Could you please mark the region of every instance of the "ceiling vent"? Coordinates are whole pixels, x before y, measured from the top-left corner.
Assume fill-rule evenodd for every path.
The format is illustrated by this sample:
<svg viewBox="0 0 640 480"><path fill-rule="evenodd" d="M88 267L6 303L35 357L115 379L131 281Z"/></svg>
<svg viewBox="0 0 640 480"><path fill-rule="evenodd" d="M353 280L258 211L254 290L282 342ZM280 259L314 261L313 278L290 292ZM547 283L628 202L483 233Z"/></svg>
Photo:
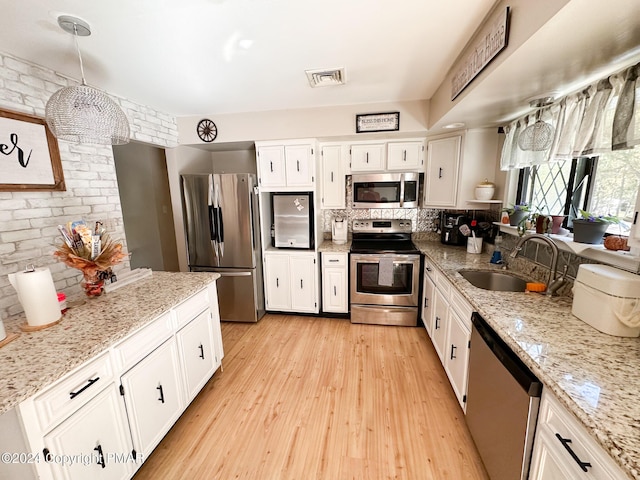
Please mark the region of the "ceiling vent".
<svg viewBox="0 0 640 480"><path fill-rule="evenodd" d="M338 68L336 69L330 69L308 70L304 71L312 88L345 84L345 75L344 68Z"/></svg>

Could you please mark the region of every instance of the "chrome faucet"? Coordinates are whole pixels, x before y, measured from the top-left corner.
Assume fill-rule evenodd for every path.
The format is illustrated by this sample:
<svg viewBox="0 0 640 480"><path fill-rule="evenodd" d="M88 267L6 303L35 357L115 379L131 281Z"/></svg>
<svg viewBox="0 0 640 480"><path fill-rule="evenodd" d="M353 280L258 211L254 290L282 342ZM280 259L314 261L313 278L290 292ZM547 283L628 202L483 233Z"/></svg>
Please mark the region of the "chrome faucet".
<svg viewBox="0 0 640 480"><path fill-rule="evenodd" d="M559 250L557 245L550 237L540 234L527 234L520 238L518 242L509 256L511 258L516 258L518 254L522 249L523 244L528 241L533 239L542 241L548 244L552 251L552 256L550 268L549 280L547 284L546 295L551 296L565 283L565 281L567 270L567 266L565 265L563 273L561 277L556 279Z"/></svg>

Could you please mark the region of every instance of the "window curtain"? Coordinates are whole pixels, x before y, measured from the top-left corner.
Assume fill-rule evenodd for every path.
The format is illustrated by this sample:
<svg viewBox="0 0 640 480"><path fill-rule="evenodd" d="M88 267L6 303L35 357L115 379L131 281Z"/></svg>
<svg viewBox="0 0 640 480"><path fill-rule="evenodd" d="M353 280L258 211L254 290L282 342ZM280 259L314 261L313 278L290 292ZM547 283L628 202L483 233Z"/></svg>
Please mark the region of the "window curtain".
<svg viewBox="0 0 640 480"><path fill-rule="evenodd" d="M550 124L554 129L554 139L550 147L543 151L523 151L518 145L519 134L536 120L535 114L522 117L505 127L506 136L501 157L501 170L517 169L553 161L569 160L577 157L633 148L640 143L640 63L623 71L600 80L579 92L565 97L552 106L544 107L539 110L540 119Z"/></svg>

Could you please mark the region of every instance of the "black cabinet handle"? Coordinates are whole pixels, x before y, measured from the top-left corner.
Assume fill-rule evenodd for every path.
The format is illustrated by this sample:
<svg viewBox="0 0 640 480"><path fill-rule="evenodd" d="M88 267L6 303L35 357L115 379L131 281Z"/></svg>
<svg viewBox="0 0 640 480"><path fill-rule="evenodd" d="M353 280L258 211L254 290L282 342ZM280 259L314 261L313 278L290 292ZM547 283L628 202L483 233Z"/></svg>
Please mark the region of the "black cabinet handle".
<svg viewBox="0 0 640 480"><path fill-rule="evenodd" d="M337 287L335 286L333 287L334 291L334 296L337 296Z"/></svg>
<svg viewBox="0 0 640 480"><path fill-rule="evenodd" d="M441 166L439 169L439 173L438 178L442 178L443 170Z"/></svg>
<svg viewBox="0 0 640 480"><path fill-rule="evenodd" d="M199 345L200 353L199 357L202 359L206 358L204 356L204 351L203 344L201 344Z"/></svg>
<svg viewBox="0 0 640 480"><path fill-rule="evenodd" d="M426 267L426 269L428 272L432 272L432 269L430 267Z"/></svg>
<svg viewBox="0 0 640 480"><path fill-rule="evenodd" d="M301 279L300 282L300 288L303 289L303 279Z"/></svg>
<svg viewBox="0 0 640 480"><path fill-rule="evenodd" d="M406 150L403 150L403 161L406 162L407 155L406 154Z"/></svg>
<svg viewBox="0 0 640 480"><path fill-rule="evenodd" d="M276 278L276 287L279 288L279 280L280 279Z"/></svg>
<svg viewBox="0 0 640 480"><path fill-rule="evenodd" d="M90 387L100 379L100 377L96 377L95 379L91 379L87 380L87 384L84 386L79 390L75 392L69 392L70 398L71 399L75 398L77 396Z"/></svg>
<svg viewBox="0 0 640 480"><path fill-rule="evenodd" d="M163 391L163 389L162 385L157 386L159 387L155 387L159 390L160 398L158 398L159 401L164 404L165 402Z"/></svg>
<svg viewBox="0 0 640 480"><path fill-rule="evenodd" d="M588 467L592 467L591 463L586 462L582 462L576 454L569 445L571 443L571 439L566 439L562 437L559 433L556 433L555 436L561 443L574 460L579 466L583 472L588 472Z"/></svg>
<svg viewBox="0 0 640 480"><path fill-rule="evenodd" d="M98 444L98 446L94 448L95 449L93 450L98 452L98 459L97 463L103 468L106 468L106 466L103 453L102 448L100 444Z"/></svg>
<svg viewBox="0 0 640 480"><path fill-rule="evenodd" d="M440 318L436 316L435 321L435 328L436 330L440 328Z"/></svg>
<svg viewBox="0 0 640 480"><path fill-rule="evenodd" d="M298 160L296 160L297 166L297 170L299 173L300 169L300 161Z"/></svg>
<svg viewBox="0 0 640 480"><path fill-rule="evenodd" d="M335 173L331 172L331 181L333 184L334 180L334 174Z"/></svg>
<svg viewBox="0 0 640 480"><path fill-rule="evenodd" d="M456 358L455 354L456 346L452 344L451 347L450 359L452 360Z"/></svg>
<svg viewBox="0 0 640 480"><path fill-rule="evenodd" d="M45 461L46 462L50 462L52 458L51 454L49 449L45 447L42 452L43 453L43 457Z"/></svg>
<svg viewBox="0 0 640 480"><path fill-rule="evenodd" d="M275 171L273 169L273 163L274 162L270 161L270 170L271 172Z"/></svg>
<svg viewBox="0 0 640 480"><path fill-rule="evenodd" d="M369 161L369 156L367 151L366 153L366 163L370 162Z"/></svg>

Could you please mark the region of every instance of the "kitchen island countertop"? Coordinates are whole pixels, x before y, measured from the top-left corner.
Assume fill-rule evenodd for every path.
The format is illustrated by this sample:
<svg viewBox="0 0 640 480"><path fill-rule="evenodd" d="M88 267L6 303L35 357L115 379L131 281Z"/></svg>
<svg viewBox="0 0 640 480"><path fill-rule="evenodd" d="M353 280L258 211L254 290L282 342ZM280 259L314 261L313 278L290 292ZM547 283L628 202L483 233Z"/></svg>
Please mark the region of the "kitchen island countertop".
<svg viewBox="0 0 640 480"><path fill-rule="evenodd" d="M640 338L624 338L611 336L600 332L571 314L572 299L567 297L549 297L535 293L501 292L484 290L473 286L457 272L461 269L500 269L489 262L490 254L468 254L464 248L447 246L437 242L420 242L413 242L435 264L466 298L474 308L526 364L531 370L579 420L597 441L632 478L640 479L640 412L638 372L640 372Z"/></svg>
<svg viewBox="0 0 640 480"><path fill-rule="evenodd" d="M218 273L203 273L153 272L152 276L94 298L79 297L84 304L69 308L60 323L39 331L26 333L20 331L20 325L27 321L23 315L4 321L7 333L19 333L19 337L0 349L0 415L65 375L76 367L105 350L118 341L194 294L219 277Z"/></svg>

